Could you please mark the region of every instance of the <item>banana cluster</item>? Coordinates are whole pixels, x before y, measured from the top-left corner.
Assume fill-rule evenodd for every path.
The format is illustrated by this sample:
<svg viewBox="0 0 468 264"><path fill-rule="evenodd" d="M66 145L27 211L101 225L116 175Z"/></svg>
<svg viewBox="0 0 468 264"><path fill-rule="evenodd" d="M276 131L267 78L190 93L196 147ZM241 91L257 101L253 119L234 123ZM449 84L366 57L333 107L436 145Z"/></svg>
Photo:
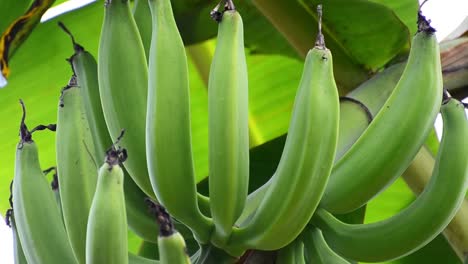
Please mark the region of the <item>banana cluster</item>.
<svg viewBox="0 0 468 264"><path fill-rule="evenodd" d="M468 187L468 124L463 104L443 92L438 44L429 23L419 14L418 31L414 37L406 66L400 70L390 69L365 83L359 93L340 99L333 73L333 59L321 32L321 5L318 9L319 31L315 45L307 54L300 83L296 95L285 145L276 171L264 185L249 194L250 171L248 113L248 73L245 53L242 18L231 0L222 0L210 15L219 24L216 48L209 74L208 89L209 197L198 194L192 147L189 75L186 51L174 17L170 0L135 1L133 12L128 0L105 0L104 17L97 60L78 43L64 25L59 24L71 37L75 53L69 59L74 74L61 93L58 106L57 125L39 126L29 131L25 123L26 109L21 122L10 209L7 218L14 234L16 263L165 263L235 263L246 259L252 250L277 251L275 263L350 263L354 261L377 262L399 258L417 250L428 243L444 230L460 207ZM371 224L349 224L339 220L336 214L361 213L368 202L385 189L403 173L424 143L439 111L443 114L444 130L432 177L424 191L410 206L391 218ZM52 191L38 162L38 149L32 137L32 132L45 129L56 130L57 178ZM146 241L157 244L159 260L145 258L128 252L127 228ZM378 111L366 107L357 97L374 97L376 90L388 96L376 103ZM198 245L189 248L189 241Z"/></svg>

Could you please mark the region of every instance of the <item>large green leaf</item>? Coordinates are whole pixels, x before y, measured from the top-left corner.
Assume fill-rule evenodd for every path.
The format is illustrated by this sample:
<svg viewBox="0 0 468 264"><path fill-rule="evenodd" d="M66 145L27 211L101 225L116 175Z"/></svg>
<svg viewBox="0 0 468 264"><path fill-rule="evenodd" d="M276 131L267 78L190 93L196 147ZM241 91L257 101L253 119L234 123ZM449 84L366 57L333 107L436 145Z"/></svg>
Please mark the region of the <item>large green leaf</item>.
<svg viewBox="0 0 468 264"><path fill-rule="evenodd" d="M338 43L350 58L354 62L372 71L381 68L398 54L409 42L409 33L406 27L394 12L393 10L383 5L365 0L358 0L348 1L344 5L342 0L329 0L325 1L309 0L298 0L305 6L309 13L316 14L315 6L323 2L323 29L325 34ZM417 13L415 11L412 16L417 17Z"/></svg>

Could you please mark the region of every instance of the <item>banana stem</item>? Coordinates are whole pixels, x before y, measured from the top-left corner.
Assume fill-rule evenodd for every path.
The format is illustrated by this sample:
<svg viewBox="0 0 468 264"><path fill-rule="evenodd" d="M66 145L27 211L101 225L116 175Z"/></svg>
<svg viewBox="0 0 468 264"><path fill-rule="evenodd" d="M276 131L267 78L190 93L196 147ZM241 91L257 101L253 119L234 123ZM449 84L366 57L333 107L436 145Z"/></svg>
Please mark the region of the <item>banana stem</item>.
<svg viewBox="0 0 468 264"><path fill-rule="evenodd" d="M429 150L424 145L421 149L411 164L403 174L403 178L406 183L415 194L418 195L424 190L425 185L429 182L435 162L434 158ZM468 202L465 198L461 207L454 218L452 220L443 233L446 238L462 262L468 253Z"/></svg>

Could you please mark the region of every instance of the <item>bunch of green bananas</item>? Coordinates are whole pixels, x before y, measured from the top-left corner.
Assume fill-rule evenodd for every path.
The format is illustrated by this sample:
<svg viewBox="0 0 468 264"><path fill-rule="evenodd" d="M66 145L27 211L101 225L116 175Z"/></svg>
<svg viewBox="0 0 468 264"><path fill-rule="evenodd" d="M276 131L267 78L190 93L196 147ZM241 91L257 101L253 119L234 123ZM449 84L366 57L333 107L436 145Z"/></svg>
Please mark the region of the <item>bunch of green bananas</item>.
<svg viewBox="0 0 468 264"><path fill-rule="evenodd" d="M29 131L25 123L25 108L21 123L9 219L15 238L16 263L234 263L241 260L252 250L277 250L276 263L349 263L353 261L379 262L402 257L424 246L444 230L461 205L468 187L468 124L463 105L443 92L438 46L433 29L422 15L418 15L418 31L413 40L409 57L405 67L391 67L340 100L334 78L332 54L326 47L320 28L315 47L308 52L294 105L286 142L276 171L264 185L248 194L249 172L248 77L244 47L242 18L231 0L222 0L210 14L219 24L217 44L209 75L208 90L209 136L209 198L197 192L192 146L189 79L186 53L173 13L170 0L137 0L132 13L128 0L106 0L104 18L97 60L79 44L65 26L60 25L71 37L75 53L69 60L74 74L60 95L57 125L39 126ZM422 147L440 109L443 118L444 132L430 183L413 204L388 220L370 224L346 224L333 215L359 211L402 174ZM45 129L56 130L56 144L58 184L51 190L39 165L37 147L32 138L32 132ZM127 227L144 240L158 244L159 261L128 253ZM187 250L188 240L195 240L199 248ZM321 5L317 10L321 21Z"/></svg>

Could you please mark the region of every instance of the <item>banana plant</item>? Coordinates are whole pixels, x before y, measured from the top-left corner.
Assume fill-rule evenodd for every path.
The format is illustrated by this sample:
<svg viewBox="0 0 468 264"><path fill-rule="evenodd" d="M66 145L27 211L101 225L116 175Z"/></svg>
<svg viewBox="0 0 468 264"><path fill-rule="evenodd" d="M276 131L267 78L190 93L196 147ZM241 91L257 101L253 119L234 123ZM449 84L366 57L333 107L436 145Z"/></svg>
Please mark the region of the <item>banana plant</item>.
<svg viewBox="0 0 468 264"><path fill-rule="evenodd" d="M21 28L25 41L14 42L16 52L2 56L2 72L9 72L6 86L0 92L3 107L0 112L5 123L1 153L9 167L2 168L2 174L13 175L14 153L19 115L16 99L22 97L28 105L30 123L55 123L57 97L69 75L76 74L84 100L81 118L90 121L84 134L68 135L64 132L79 132L72 128L59 129L65 122L60 109L57 137L62 143L55 154L55 134L34 134L40 144L40 165L59 165L59 184L67 189L67 181L60 182L62 156L59 152L74 145L62 142L75 139L78 144L75 153L95 162L86 174L99 179L117 174L116 182L124 185L126 195L115 208L125 205L127 212L115 217L128 223L128 242L118 245L121 263L157 263L137 255L142 239L159 243L160 260L205 263L223 258L228 264L236 259L245 262L271 258L268 254L257 250L278 250L278 259L310 262L319 242L323 249L339 252L343 261L364 260L340 249L339 238L334 238L330 222L338 221L322 212L348 213L367 203L367 210L359 209L359 215L366 214L366 222L373 218L382 219L399 211L414 197L400 179L375 199L368 201L402 174L429 133L441 94L440 62L432 59L424 65L436 74L421 73L419 67L411 67L416 74L406 73L401 77L419 75L420 81L408 77L396 86L413 86L411 82L433 83L436 97L421 91L431 102L422 103L425 97L417 95L414 113L423 106L432 109L418 131L418 142L409 139L403 147L414 144L407 156L393 155L405 161L396 171L385 170L389 178L357 202L338 209L333 204L333 184L325 187L326 177L315 192L299 191L295 194L298 202L304 195L325 193L324 199L302 211L303 206L291 207L292 196L282 193L288 184L297 190L293 183L307 189L306 181L300 181L301 169L310 158L298 165L286 165L287 155L280 158L288 129L292 138L306 127L298 117L322 111L308 108L306 87L314 71L322 78L320 67L313 60L325 61L330 70L327 80L336 80L334 91L346 96L340 104L326 104L333 109L357 114L361 118L355 129L341 130L325 151L330 167L335 156L335 165L346 162L353 151L359 153L360 135L373 134L366 128L389 126L383 115L400 100L373 103L385 111L372 113L372 104L353 96L363 86L387 72L383 67L407 59L412 35L422 29L416 27L417 1L358 1L342 6L340 1L325 1L323 20L315 11L318 2L310 0L269 2L261 0L243 1L202 1L108 1L94 3L39 25ZM80 229L62 193L62 213L71 246L61 242L62 252L73 253L73 260L92 262L106 254L83 254L83 239L73 237L70 230ZM463 226L463 220L451 224L450 246L442 235L430 243L447 260L460 261L468 234L456 234ZM10 21L0 25L4 36L13 36L10 25L15 25L15 17L28 17L36 4L52 4L38 0L8 8ZM311 144L286 139L285 151L303 157ZM176 220L173 224L162 208L156 209L160 230L144 202L159 200ZM103 153L115 140L129 152L128 159L109 160L121 154ZM313 222L322 229L322 234L313 229L300 235L318 203L319 208ZM455 205L445 218L452 218L459 207L464 205L461 191L453 193ZM417 263L428 249L422 248L398 263ZM6 209L9 177L1 185L1 209ZM268 201L286 202L274 217L261 211L272 211ZM308 57L300 86L302 64L308 51L316 46L320 55ZM88 224L90 249L104 243L91 239L98 237ZM72 46L67 35L55 25L61 20L72 32ZM431 50L432 58L438 57L438 51L423 42L416 52L425 53L424 48ZM275 220L278 231L261 230L261 224ZM367 98L379 99L376 86L368 85ZM322 52L324 44L314 39L322 33L332 54ZM340 127L353 122L355 115L341 115ZM292 166L298 167L297 179L280 170ZM12 208L20 229L27 229L18 217L24 209ZM390 97L410 100L416 91L407 89L406 94ZM98 64L91 59L90 66L83 65L83 54L98 58ZM25 252L29 261L40 261L41 254ZM100 213L92 208L88 222L97 223L102 220L93 218ZM394 85L406 69L402 65L394 76ZM393 259L375 251L378 256L367 260L386 260ZM313 120L331 121L339 119L319 115ZM299 229L281 233L289 223ZM204 246L190 248L188 241L197 241ZM69 59L71 68L62 62L75 50L75 55ZM115 174L110 167L121 165L124 170ZM369 145L364 152L372 152L381 145ZM287 217L297 213L303 213L291 223ZM398 201L391 210L384 208L392 201ZM185 243L191 257L190 261L182 248ZM109 165L98 174L97 169L104 163ZM340 178L335 175L331 169L330 181ZM122 139L120 130L125 127L127 131ZM265 155L278 158L262 160ZM238 169L244 177L236 178ZM362 217L354 224L363 224ZM153 34L147 29L152 23ZM174 172L170 179L165 175ZM464 189L463 183L455 186Z"/></svg>

